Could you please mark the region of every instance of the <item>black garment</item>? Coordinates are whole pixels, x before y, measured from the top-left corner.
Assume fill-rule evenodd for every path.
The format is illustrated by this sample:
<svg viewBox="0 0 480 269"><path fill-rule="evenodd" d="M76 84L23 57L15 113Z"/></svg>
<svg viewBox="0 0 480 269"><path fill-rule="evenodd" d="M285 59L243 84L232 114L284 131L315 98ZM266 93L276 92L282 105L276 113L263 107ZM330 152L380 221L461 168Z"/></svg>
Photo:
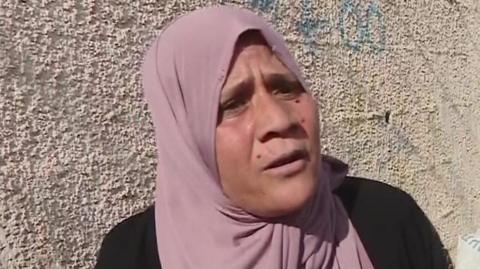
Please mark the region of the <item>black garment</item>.
<svg viewBox="0 0 480 269"><path fill-rule="evenodd" d="M335 192L341 199L362 241L373 264L376 269L443 269L452 268L450 259L435 230L422 211L411 197L404 192L386 184L371 180L349 177ZM160 269L155 232L154 208L150 206L147 210L123 221L112 229L105 237L101 247L96 267L98 269L130 269L134 268L151 269Z"/></svg>

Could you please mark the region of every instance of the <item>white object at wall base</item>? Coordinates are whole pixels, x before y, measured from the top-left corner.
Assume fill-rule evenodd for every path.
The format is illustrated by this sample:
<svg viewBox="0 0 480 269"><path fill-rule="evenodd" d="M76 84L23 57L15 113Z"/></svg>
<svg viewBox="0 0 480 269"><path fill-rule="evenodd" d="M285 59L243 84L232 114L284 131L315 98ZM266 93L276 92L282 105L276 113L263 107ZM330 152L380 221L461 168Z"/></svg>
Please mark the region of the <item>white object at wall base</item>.
<svg viewBox="0 0 480 269"><path fill-rule="evenodd" d="M480 228L476 233L464 235L459 237L457 250L456 269L476 269L480 268Z"/></svg>

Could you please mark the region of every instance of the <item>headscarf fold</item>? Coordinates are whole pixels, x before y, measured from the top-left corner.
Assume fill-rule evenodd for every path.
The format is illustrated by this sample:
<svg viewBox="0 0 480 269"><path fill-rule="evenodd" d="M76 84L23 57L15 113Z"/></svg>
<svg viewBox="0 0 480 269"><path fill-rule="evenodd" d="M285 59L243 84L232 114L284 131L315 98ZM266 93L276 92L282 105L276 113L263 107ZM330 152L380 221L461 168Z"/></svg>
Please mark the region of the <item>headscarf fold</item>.
<svg viewBox="0 0 480 269"><path fill-rule="evenodd" d="M294 59L290 54L282 37L270 27L266 21L248 10L224 6L200 9L179 18L169 25L153 43L145 55L142 71L144 94L151 112L154 125L158 159L155 198L155 220L159 256L163 268L172 269L202 268L209 269L244 269L251 268L286 269L303 268L368 269L373 268L367 254L338 197L332 194L333 188L340 185L346 176L347 166L334 158L324 156L318 166L320 170L318 189L307 210L303 210L293 223L266 221L252 215L233 205L222 192L217 168L215 152L215 132L220 92L225 81L236 43L241 34L250 30L259 31L279 59L298 79L305 89L309 90Z"/></svg>

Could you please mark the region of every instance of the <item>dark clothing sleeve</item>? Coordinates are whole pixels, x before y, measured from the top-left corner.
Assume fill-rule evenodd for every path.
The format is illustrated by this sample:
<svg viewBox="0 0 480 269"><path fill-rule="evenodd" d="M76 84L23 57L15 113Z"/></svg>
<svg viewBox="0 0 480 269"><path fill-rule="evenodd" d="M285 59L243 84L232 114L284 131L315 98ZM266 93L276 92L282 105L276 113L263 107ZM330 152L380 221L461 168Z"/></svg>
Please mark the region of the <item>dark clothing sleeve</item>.
<svg viewBox="0 0 480 269"><path fill-rule="evenodd" d="M147 210L128 218L117 225L106 235L102 243L95 268L100 269L161 269L160 262L158 256L155 228L154 211L154 207L150 206Z"/></svg>
<svg viewBox="0 0 480 269"><path fill-rule="evenodd" d="M438 235L431 223L410 195L398 189L381 182L358 178L348 178L345 184L341 186L335 192L341 199L349 216L361 239L372 262L377 269L401 269L405 268L420 269L444 269L451 268L451 262L447 252L444 248Z"/></svg>
<svg viewBox="0 0 480 269"><path fill-rule="evenodd" d="M334 192L342 201L347 212L360 237L373 264L376 269L443 269L452 268L448 254L444 248L434 228L425 215L412 198L404 192L381 182L358 178L350 177ZM161 269L158 255L155 231L155 223L153 206L150 206L147 210L123 221L112 229L104 238L98 257L96 269L130 269L134 268L151 269Z"/></svg>

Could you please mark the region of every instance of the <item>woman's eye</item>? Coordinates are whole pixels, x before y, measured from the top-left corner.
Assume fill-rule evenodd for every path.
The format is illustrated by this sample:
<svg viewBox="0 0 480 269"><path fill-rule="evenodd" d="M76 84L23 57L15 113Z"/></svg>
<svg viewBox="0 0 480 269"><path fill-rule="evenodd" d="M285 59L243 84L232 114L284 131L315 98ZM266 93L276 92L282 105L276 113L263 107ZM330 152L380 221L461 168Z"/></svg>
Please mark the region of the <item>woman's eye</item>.
<svg viewBox="0 0 480 269"><path fill-rule="evenodd" d="M241 112L245 107L247 103L247 100L241 99L234 99L228 101L223 104L221 104L220 109L221 112L223 117L227 117L235 115Z"/></svg>
<svg viewBox="0 0 480 269"><path fill-rule="evenodd" d="M276 94L283 96L281 97L293 98L297 97L303 92L302 88L298 85L294 85L284 84L282 85L276 86L273 91L275 95Z"/></svg>

